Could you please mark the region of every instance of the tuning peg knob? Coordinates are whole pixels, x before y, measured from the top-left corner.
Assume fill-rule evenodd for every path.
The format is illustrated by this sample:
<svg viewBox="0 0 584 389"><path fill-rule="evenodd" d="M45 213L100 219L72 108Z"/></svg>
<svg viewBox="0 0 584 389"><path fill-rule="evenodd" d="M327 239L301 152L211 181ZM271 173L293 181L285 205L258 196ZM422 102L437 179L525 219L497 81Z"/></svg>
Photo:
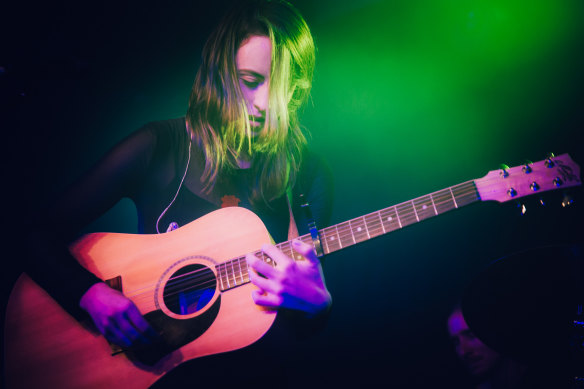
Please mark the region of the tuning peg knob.
<svg viewBox="0 0 584 389"><path fill-rule="evenodd" d="M527 211L527 209L524 203L520 202L519 200L515 200L516 206L518 208L521 215L525 215Z"/></svg>
<svg viewBox="0 0 584 389"><path fill-rule="evenodd" d="M562 200L562 207L567 207L573 204L574 203L573 198L569 195L565 195Z"/></svg>
<svg viewBox="0 0 584 389"><path fill-rule="evenodd" d="M557 178L554 178L553 182L554 186L559 187L563 184L563 182L559 177L555 177Z"/></svg>
<svg viewBox="0 0 584 389"><path fill-rule="evenodd" d="M502 178L506 178L509 176L508 169L509 171L509 167L507 165L503 164L501 164L500 167L501 170L500 175Z"/></svg>
<svg viewBox="0 0 584 389"><path fill-rule="evenodd" d="M515 197L517 195L517 191L513 188L510 188L507 192L507 194L511 197Z"/></svg>
<svg viewBox="0 0 584 389"><path fill-rule="evenodd" d="M536 191L540 189L539 183L538 185L537 182L532 182L530 186L530 189L535 192Z"/></svg>
<svg viewBox="0 0 584 389"><path fill-rule="evenodd" d="M547 168L551 168L555 166L555 161L552 159L555 157L553 153L550 153L550 154L546 160L545 160L544 164Z"/></svg>
<svg viewBox="0 0 584 389"><path fill-rule="evenodd" d="M530 161L528 159L522 169L525 174L528 174L532 172L532 169L530 165L531 165L534 163Z"/></svg>

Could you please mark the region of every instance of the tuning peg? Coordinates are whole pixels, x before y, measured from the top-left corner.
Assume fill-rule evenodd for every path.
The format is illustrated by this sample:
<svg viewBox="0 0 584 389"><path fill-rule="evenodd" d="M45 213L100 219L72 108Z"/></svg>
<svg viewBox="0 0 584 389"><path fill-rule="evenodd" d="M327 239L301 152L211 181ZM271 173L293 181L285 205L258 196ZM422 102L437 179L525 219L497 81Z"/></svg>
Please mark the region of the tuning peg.
<svg viewBox="0 0 584 389"><path fill-rule="evenodd" d="M522 169L524 173L528 174L532 172L532 169L530 165L534 164L533 163L532 161L526 160L524 165Z"/></svg>
<svg viewBox="0 0 584 389"><path fill-rule="evenodd" d="M544 164L547 168L551 168L555 166L555 162L554 162L553 158L556 158L555 157L554 153L548 153L548 155L544 163Z"/></svg>
<svg viewBox="0 0 584 389"><path fill-rule="evenodd" d="M508 177L509 175L508 171L510 167L504 164L500 164L500 170L501 168L500 176L504 178Z"/></svg>
<svg viewBox="0 0 584 389"><path fill-rule="evenodd" d="M569 195L565 194L563 198L561 203L564 208L569 206L573 204L574 202L573 198Z"/></svg>
<svg viewBox="0 0 584 389"><path fill-rule="evenodd" d="M516 201L516 205L518 209L519 207L520 213L521 215L525 215L526 211L527 213L527 209L525 205L525 204L519 201Z"/></svg>

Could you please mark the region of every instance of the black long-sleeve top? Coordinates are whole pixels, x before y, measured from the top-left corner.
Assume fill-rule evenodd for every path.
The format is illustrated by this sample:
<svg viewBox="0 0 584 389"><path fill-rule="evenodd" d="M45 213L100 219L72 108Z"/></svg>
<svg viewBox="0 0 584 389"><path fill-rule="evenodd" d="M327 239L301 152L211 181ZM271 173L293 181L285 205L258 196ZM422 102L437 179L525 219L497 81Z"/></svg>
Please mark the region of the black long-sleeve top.
<svg viewBox="0 0 584 389"><path fill-rule="evenodd" d="M176 194L187 165L190 139L187 134L184 118L149 123L123 140L107 154L80 180L51 206L47 213L32 223L29 249L31 250L25 271L69 312L78 319L86 318L87 314L79 307L79 300L90 286L101 280L80 266L68 251L68 245L78 237L79 231L103 214L123 198L130 198L136 206L139 233L153 234L157 232L157 220ZM201 152L192 144L188 175L183 183L175 201L158 223L159 232L164 232L172 221L181 226L221 207L226 200L236 198L237 205L245 207L256 213L263 221L275 242L287 241L289 222L289 209L285 194L267 205L252 206L248 198L249 169L236 170L219 182L210 194L205 193L199 178L203 172L204 160ZM304 194L309 203L313 217L320 229L329 223L332 206L332 176L328 167L318 156L307 151L304 156L296 184L292 192L292 209L300 235L308 233L306 216L300 207L299 194ZM286 322L281 327L296 326L293 314L278 322Z"/></svg>

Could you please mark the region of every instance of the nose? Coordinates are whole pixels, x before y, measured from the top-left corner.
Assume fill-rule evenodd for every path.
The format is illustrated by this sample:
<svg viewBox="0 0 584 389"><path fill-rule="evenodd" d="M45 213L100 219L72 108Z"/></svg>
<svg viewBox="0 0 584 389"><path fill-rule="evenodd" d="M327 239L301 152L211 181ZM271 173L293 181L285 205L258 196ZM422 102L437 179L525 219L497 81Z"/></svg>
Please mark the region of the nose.
<svg viewBox="0 0 584 389"><path fill-rule="evenodd" d="M254 94L252 103L254 108L260 112L260 113L264 114L268 107L269 88L267 81L258 86Z"/></svg>

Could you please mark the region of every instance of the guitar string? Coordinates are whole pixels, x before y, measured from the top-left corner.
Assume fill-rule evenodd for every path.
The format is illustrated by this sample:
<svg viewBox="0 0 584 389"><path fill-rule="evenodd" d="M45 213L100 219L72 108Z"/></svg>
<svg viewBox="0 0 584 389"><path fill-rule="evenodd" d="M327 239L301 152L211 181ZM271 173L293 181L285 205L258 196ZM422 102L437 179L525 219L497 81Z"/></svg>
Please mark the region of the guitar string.
<svg viewBox="0 0 584 389"><path fill-rule="evenodd" d="M350 237L356 243L354 228L351 226L351 222L357 223L361 222L369 232L367 217L379 216L384 212L391 212L395 213L397 217L406 220L411 219L412 223L407 223L407 225L413 224L413 220L420 221L417 214L415 201L420 200L433 202L436 207L452 203L456 206L449 205L447 210L436 212L428 217L435 216L440 214L457 208L456 199L463 200L467 197L472 196L469 203L468 199L462 204L463 206L479 200L480 198L476 184L476 180L471 180L466 182L419 197L375 212L339 224L334 227L339 241ZM249 268L246 275L241 269L240 258L232 260L227 261L220 265L225 265L237 260L240 271L240 278L249 277ZM481 178L485 188L494 181L500 181L499 177ZM230 275L232 276L234 286L238 286L237 276L231 273L227 269L226 276L230 285L231 280ZM192 278L175 283L178 285L182 285L192 281L196 278ZM325 235L333 229L331 226L320 231ZM205 284L195 285L189 284L189 290ZM174 280L180 277L190 277L188 273L172 279ZM373 236L378 236L384 233L378 230L373 233L380 233ZM345 247L354 244L345 242ZM408 208L402 209L400 214L399 206ZM284 242L279 245L289 244L291 242ZM442 198L445 199L442 201L435 201ZM181 293L180 288L175 293ZM261 255L261 251L254 254ZM390 229L390 232L399 228ZM456 195L453 191L457 191ZM380 225L384 222L380 221Z"/></svg>
<svg viewBox="0 0 584 389"><path fill-rule="evenodd" d="M343 240L342 239L353 235L353 231L349 228L350 232L346 232L347 228L345 228L344 232L341 228L341 232L337 235L339 235L339 239ZM468 191L462 192L457 196L460 197L470 194L468 193L475 193L474 189L473 187L471 191ZM183 275L173 278L173 280L176 279L185 278L189 277L190 274L186 273L187 274ZM231 275L233 276L234 282L233 281L234 286L237 286L236 276L232 274ZM189 289L195 288L199 285L194 284L196 285L189 285ZM179 283L175 281L175 284L180 285L187 283L183 281ZM448 203L452 203L453 199L448 199L447 201ZM230 262L235 261L233 260L225 262L223 265L227 264ZM413 214L413 210L408 212L409 215ZM398 205L389 208L393 208L398 206L402 204L398 204ZM256 255L260 254L262 252L257 252ZM178 293L180 292L180 288L179 286L179 291L174 293ZM189 281L191 281L196 278L190 277L193 278ZM204 284L200 284L199 286L204 286ZM440 204L444 202L436 202ZM248 277L248 274L243 275ZM284 244L288 243L290 242L284 242ZM215 280L210 281L214 283ZM384 211L382 210L383 211L378 211L377 213ZM229 274L227 274L227 277L229 277ZM440 191L436 193L443 192L441 191ZM207 269L203 269L201 270L205 270ZM348 224L347 222L344 223ZM413 201L416 199L412 200ZM359 219L354 219L357 220Z"/></svg>
<svg viewBox="0 0 584 389"><path fill-rule="evenodd" d="M168 283L166 285L184 284L183 278L190 279L197 279L191 276L193 275L207 270L207 268L204 268L186 273L170 278ZM241 273L244 268L241 265L242 261L246 264L245 269L247 270L247 264L245 261L245 257L234 258L216 266L219 274L220 272L220 268L229 266L230 264L239 268ZM292 256L292 251L291 245L292 241L288 241L275 245L288 256ZM149 293L152 289L153 285L149 285L142 288L126 293L128 297L140 296L138 292ZM269 258L266 261L266 257L260 250L252 253L257 256L263 256L265 261L268 262ZM297 238L308 243L311 238L307 235ZM237 261L237 265L231 264ZM238 278L235 274L233 277ZM133 295L130 293L136 293Z"/></svg>
<svg viewBox="0 0 584 389"><path fill-rule="evenodd" d="M179 286L176 292L168 294L166 294L167 296L171 294L178 293L200 287L208 286L212 285L215 281L213 278L210 282L205 283L201 283L193 285L186 282L174 283ZM241 272L240 278L246 283L250 281L244 279L249 277L249 274L243 274L240 267L240 274ZM238 286L238 281L236 280L237 276L232 274L233 278L233 286ZM184 288L180 286L186 284L190 287ZM348 232L343 234L346 236L349 236ZM351 230L350 234L353 235L353 233ZM453 202L450 199L449 202ZM226 276L229 277L229 274ZM342 235L341 237L340 239L342 239ZM237 266L241 266L240 264ZM231 278L228 279L231 280ZM231 282L228 283L231 284ZM227 263L230 261L226 262Z"/></svg>
<svg viewBox="0 0 584 389"><path fill-rule="evenodd" d="M209 270L207 268L204 268L186 273L170 278L166 285L165 290L169 289L168 286L181 285L189 281L195 280L200 278L199 275L193 276L198 273ZM245 265L245 270L248 271L247 264L245 261L245 257L240 257L238 258L232 259L216 266L215 266L220 274L220 266L226 267L231 263L237 262L237 266L243 274L242 260ZM127 293L127 297L136 297L144 293L149 293L156 285L149 285L142 288ZM291 248L286 249L285 245L291 246L291 241L283 242L277 245L276 246L286 254L290 256L292 255ZM258 256L263 256L265 261L265 255L263 255L262 251L257 251L252 254ZM304 237L300 237L299 239L306 238ZM232 276L235 278L238 276Z"/></svg>
<svg viewBox="0 0 584 389"><path fill-rule="evenodd" d="M215 278L192 285L192 280L198 280L206 276L200 277L190 277L183 280L175 281L177 279L183 278L187 273L184 274L170 279L172 281L166 284L164 296L167 297L173 296L182 292L186 292L190 290L210 287L215 284L216 279ZM226 282L233 287L242 285L249 282L249 270L244 256L224 263L218 266L226 266L230 262L237 262L237 266L240 274L238 277L234 272L230 273L232 277L228 274L224 276L230 280ZM287 252L287 250L284 246L288 245L289 246L288 250L292 251L291 244L291 240L277 245L283 252L289 256L293 256L291 252ZM207 269L201 269L189 273L193 274ZM299 238L305 240L310 239L307 235ZM253 253L258 256L262 256L262 251ZM189 285L185 289L183 285ZM238 282L237 277L242 280ZM232 266L233 270L235 267L233 264ZM135 296L127 296L131 298ZM265 261L265 255L263 255L264 259ZM241 265L243 261L244 266ZM234 282L228 282L232 280ZM150 296L148 293L148 299Z"/></svg>
<svg viewBox="0 0 584 389"><path fill-rule="evenodd" d="M368 217L375 217L374 225L379 224L380 228L384 224L382 220L378 222L377 220L382 212L392 212L402 219L407 221L409 218L413 223L414 215L417 222L429 217L435 216L453 209L457 208L456 198L463 201L465 197L472 196L472 198L466 200L462 205L466 205L480 199L479 193L476 187L476 180L472 180L461 184L410 200L382 210L339 224L335 226L336 234L341 242L346 238L350 237L353 242L358 243L355 237L355 230L350 222L358 223L365 226L367 234L370 236L372 231L374 237L378 236L383 234L384 228L375 230L371 228L371 223L367 221ZM435 208L433 215L427 216L420 220L418 214L420 210L416 211L416 200L426 202L428 206L431 202ZM482 182L496 181L500 181L500 177L482 178ZM449 205L447 209L438 212L437 208L445 204ZM234 281L233 284L237 285L237 276L234 274L227 274L232 276ZM248 273L244 274L240 267L240 278L248 277ZM460 192L453 196L451 193L453 189ZM327 229L320 231L326 235ZM352 245L352 242L347 245L345 241L345 246ZM412 224L407 222L406 226ZM458 190L462 188L462 192Z"/></svg>
<svg viewBox="0 0 584 389"><path fill-rule="evenodd" d="M393 206L340 224L345 224L336 235L338 235L340 241L354 235L354 231L350 225L351 221L357 221L363 219L363 224L367 227L367 223L364 219L371 216L374 216L382 212L396 210L401 205L413 204L407 210L401 214L402 218L412 217L414 214L414 201L425 198L430 199L431 194L441 194L441 196L447 193L450 188L448 188L411 200L407 202L398 204ZM169 290L174 285L181 285L188 284L190 290L206 284L192 284L192 281L198 279L192 275L208 269L204 268L199 270L171 278L170 286L167 282L167 286L171 287L164 290ZM470 188L463 190L455 196L459 198L474 194L477 200L478 198L475 186L471 184ZM128 292L128 297L138 298L142 294L149 294L149 293L155 285L151 285L140 289L143 292L131 295L137 291ZM237 261L240 271L244 278L249 276L248 270L247 274L242 271L240 261L241 258L237 258L225 262L218 266L229 264L230 262ZM453 199L451 195L448 195L444 201L434 201L434 205L441 205L453 203ZM234 281L234 286L238 285L237 276L232 274L227 270L227 277L232 276ZM466 185L474 183L474 181L469 181L458 185L452 188L457 188ZM179 286L177 291L173 291L173 293L180 293L181 290L188 290ZM261 255L261 251L253 253L256 255ZM284 242L279 245L291 244L289 242ZM306 234L305 238L310 241L310 237ZM330 227L324 229L325 234ZM441 213L435 213L431 216L435 216ZM451 206L448 210L454 209ZM214 278L211 282L215 282ZM383 233L376 235L375 236L381 235Z"/></svg>

